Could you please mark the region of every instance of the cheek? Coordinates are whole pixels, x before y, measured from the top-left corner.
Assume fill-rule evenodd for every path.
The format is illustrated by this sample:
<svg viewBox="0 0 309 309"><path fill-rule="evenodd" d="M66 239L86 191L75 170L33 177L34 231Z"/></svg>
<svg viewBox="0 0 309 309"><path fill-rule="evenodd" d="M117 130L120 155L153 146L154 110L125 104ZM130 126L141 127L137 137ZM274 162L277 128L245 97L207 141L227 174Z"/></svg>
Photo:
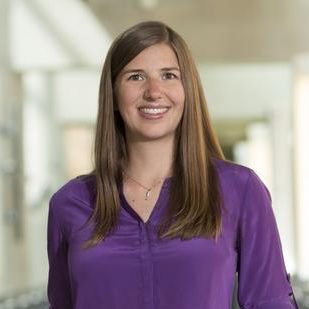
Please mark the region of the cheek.
<svg viewBox="0 0 309 309"><path fill-rule="evenodd" d="M123 109L123 110L129 107L134 105L136 101L137 97L136 91L133 89L123 87L121 90L116 93L116 99L119 109Z"/></svg>
<svg viewBox="0 0 309 309"><path fill-rule="evenodd" d="M183 108L185 100L185 96L184 89L181 87L177 88L179 89L174 89L172 93L171 94L172 100L181 108Z"/></svg>

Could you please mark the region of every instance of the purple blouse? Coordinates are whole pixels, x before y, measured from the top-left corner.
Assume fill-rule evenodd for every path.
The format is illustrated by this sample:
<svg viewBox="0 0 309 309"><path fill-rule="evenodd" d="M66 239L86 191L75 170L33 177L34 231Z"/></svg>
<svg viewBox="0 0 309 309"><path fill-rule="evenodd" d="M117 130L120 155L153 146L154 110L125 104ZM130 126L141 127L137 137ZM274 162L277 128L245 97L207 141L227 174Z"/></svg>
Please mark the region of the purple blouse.
<svg viewBox="0 0 309 309"><path fill-rule="evenodd" d="M144 223L126 200L120 191L121 209L118 229L103 242L90 249L82 249L81 245L91 236L91 227L84 227L85 222L93 212L95 198L94 176L78 177L71 180L60 188L50 199L48 226L48 250L49 264L48 295L50 308L57 309L231 309L235 274L238 273L238 300L241 308L278 309L288 309L297 308L289 278L285 266L277 227L271 205L271 198L267 188L252 169L227 161L214 159L222 188L224 205L222 234L217 241L200 237L189 240L174 239L170 240L158 239L155 230L157 224L168 206L168 198L171 179L166 179L163 185L157 202L148 221Z"/></svg>

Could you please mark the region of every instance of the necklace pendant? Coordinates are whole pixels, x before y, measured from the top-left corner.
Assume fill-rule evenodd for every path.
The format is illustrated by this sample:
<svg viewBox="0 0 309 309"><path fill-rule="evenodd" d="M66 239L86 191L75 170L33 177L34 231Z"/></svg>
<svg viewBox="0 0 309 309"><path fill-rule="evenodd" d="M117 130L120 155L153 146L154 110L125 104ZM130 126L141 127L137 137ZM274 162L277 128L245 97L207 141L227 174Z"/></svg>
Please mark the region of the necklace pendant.
<svg viewBox="0 0 309 309"><path fill-rule="evenodd" d="M151 189L147 190L147 191L145 195L145 200L149 200L147 199L149 198Z"/></svg>

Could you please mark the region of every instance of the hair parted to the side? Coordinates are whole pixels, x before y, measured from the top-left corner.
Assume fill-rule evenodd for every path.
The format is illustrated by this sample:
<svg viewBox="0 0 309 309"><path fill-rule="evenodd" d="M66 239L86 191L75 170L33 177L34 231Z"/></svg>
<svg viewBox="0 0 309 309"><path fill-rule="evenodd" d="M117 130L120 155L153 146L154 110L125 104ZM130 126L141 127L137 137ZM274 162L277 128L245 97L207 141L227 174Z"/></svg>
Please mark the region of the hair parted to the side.
<svg viewBox="0 0 309 309"><path fill-rule="evenodd" d="M127 157L124 124L116 106L114 91L114 84L118 75L124 67L144 49L158 43L165 43L172 48L178 59L185 96L184 112L176 134L170 194L169 206L167 214L160 223L158 234L161 237L188 239L197 236L218 238L221 230L222 212L222 201L218 176L211 158L225 159L211 123L199 75L192 56L184 40L173 30L162 22L154 21L147 21L138 24L130 28L117 37L111 46L105 60L100 82L99 97L99 106L97 118L94 151L94 169L90 174L96 177L96 206L90 221L94 223L94 232L91 239L86 243L86 247L95 246L117 227L120 210L119 190L122 180L122 172L127 163Z"/></svg>

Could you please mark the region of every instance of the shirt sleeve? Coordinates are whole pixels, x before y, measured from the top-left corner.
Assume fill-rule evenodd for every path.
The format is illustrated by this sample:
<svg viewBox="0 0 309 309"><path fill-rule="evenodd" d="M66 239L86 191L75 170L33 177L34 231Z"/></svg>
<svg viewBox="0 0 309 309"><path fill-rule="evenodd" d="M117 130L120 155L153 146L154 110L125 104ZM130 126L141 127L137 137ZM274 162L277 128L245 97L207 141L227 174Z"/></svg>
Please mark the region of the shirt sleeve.
<svg viewBox="0 0 309 309"><path fill-rule="evenodd" d="M295 299L293 292L285 266L282 251L278 230L271 204L271 197L267 188L253 170L250 170L243 202L240 210L238 242L238 263L237 267L238 275L238 301L241 309L247 309L252 308L265 309L291 309L298 308Z"/></svg>
<svg viewBox="0 0 309 309"><path fill-rule="evenodd" d="M48 285L47 290L49 305L49 309L73 309L71 298L70 282L69 279L67 257L67 250L68 246L59 222L59 216L56 211L56 207L59 202L52 197L49 203L49 207L47 235L47 246L49 265Z"/></svg>

